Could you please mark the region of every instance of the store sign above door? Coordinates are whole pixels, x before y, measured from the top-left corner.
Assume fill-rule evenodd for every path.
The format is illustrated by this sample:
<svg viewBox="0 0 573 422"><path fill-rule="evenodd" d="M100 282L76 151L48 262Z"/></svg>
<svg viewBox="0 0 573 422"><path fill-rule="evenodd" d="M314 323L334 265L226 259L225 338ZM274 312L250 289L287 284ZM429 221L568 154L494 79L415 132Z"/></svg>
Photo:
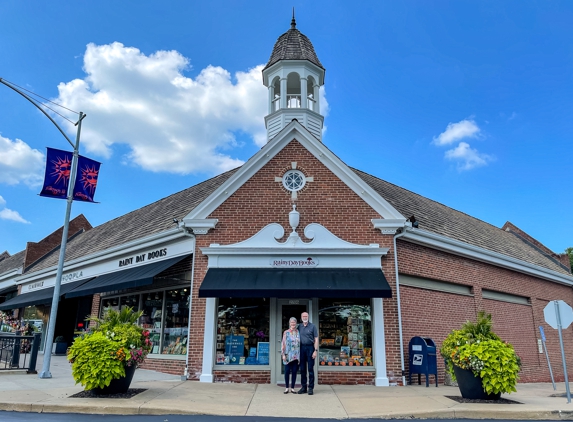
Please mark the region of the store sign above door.
<svg viewBox="0 0 573 422"><path fill-rule="evenodd" d="M160 249L153 251L144 253L129 257L124 258L119 260L119 267L123 267L131 265L135 263L141 263L146 261L150 261L157 258L163 257L167 255L167 248L162 248L164 249Z"/></svg>
<svg viewBox="0 0 573 422"><path fill-rule="evenodd" d="M273 258L269 261L271 266L277 268L310 268L317 267L319 263L318 258L307 257L305 258L287 258L289 259L281 258Z"/></svg>

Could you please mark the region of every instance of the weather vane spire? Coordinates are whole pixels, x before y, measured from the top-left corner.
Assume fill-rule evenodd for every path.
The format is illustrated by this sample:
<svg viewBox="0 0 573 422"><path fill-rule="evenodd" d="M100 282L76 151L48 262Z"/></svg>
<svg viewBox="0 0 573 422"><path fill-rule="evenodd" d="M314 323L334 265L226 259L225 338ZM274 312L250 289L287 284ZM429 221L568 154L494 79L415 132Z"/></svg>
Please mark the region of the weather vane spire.
<svg viewBox="0 0 573 422"><path fill-rule="evenodd" d="M291 29L296 29L295 13L295 9L293 6L293 14L291 22Z"/></svg>

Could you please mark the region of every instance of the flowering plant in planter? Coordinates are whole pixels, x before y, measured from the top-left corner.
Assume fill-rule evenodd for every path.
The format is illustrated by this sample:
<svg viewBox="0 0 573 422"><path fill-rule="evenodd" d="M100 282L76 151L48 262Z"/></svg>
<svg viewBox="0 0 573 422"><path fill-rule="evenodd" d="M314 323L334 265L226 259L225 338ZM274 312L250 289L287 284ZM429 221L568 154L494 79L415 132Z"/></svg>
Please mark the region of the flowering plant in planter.
<svg viewBox="0 0 573 422"><path fill-rule="evenodd" d="M144 361L152 346L149 336L149 332L137 325L138 318L142 315L142 312L134 312L132 308L126 307L119 312L111 309L106 311L103 318L91 317L87 319L96 323L89 331L76 339L68 352L68 359L72 365L72 374L76 382L82 384L88 390L107 387L113 379L118 379L126 376L125 368L133 366L137 367Z"/></svg>
<svg viewBox="0 0 573 422"><path fill-rule="evenodd" d="M455 381L454 366L472 371L475 376L481 379L484 392L488 394L510 393L516 391L516 385L521 364L520 358L515 352L511 344L503 341L492 331L491 315L480 310L476 323L467 321L460 330L453 330L446 338L442 344L440 352L446 363L446 369Z"/></svg>

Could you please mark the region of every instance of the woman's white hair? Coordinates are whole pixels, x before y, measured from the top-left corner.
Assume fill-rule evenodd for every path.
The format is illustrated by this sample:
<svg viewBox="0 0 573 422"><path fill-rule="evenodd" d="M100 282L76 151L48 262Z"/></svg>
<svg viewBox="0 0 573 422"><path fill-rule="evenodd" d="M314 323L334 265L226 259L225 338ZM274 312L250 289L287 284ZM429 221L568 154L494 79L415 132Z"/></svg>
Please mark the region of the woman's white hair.
<svg viewBox="0 0 573 422"><path fill-rule="evenodd" d="M294 323L298 323L298 322L297 318L293 317L292 316L289 320L289 325L290 323L290 322L294 320L296 322Z"/></svg>

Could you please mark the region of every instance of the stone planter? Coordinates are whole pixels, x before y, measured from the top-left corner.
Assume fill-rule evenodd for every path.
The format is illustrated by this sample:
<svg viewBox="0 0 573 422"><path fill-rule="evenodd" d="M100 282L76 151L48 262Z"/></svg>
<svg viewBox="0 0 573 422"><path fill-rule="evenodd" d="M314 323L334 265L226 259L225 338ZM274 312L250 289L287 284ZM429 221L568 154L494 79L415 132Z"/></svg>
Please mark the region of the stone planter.
<svg viewBox="0 0 573 422"><path fill-rule="evenodd" d="M454 371L462 397L467 399L482 400L499 400L502 393L492 394L488 394L484 391L481 378L474 375L473 371L460 368L454 365Z"/></svg>
<svg viewBox="0 0 573 422"><path fill-rule="evenodd" d="M102 395L119 394L126 393L130 385L134 375L136 369L136 365L133 365L125 367L126 376L118 379L113 379L108 387L98 388L93 389L94 394L98 395Z"/></svg>

